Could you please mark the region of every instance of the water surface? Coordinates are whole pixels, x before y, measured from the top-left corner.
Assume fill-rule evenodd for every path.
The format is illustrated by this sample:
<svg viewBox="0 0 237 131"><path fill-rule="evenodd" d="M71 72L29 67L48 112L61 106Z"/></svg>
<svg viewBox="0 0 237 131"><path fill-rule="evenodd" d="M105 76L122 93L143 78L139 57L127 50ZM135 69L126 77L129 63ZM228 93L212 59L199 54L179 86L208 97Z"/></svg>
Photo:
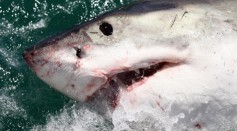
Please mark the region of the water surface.
<svg viewBox="0 0 237 131"><path fill-rule="evenodd" d="M85 0L0 0L0 130L18 130L75 130L110 130L114 127L107 119L86 107L80 106L80 104L70 99L55 91L36 77L27 66L22 57L23 51L37 42L56 33L60 32L75 25L93 18L105 12L121 6L129 4L132 0L93 0L89 1ZM79 105L80 108L74 108L77 106Z"/></svg>

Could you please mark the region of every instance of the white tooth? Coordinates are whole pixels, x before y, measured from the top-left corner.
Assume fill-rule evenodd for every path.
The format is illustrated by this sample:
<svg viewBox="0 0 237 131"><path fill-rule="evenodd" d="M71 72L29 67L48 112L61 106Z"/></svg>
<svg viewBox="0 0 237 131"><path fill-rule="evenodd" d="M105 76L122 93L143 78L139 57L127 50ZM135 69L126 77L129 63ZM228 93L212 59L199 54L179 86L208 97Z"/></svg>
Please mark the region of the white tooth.
<svg viewBox="0 0 237 131"><path fill-rule="evenodd" d="M133 70L138 74L140 74L140 73L139 69L135 69L137 70Z"/></svg>
<svg viewBox="0 0 237 131"><path fill-rule="evenodd" d="M114 81L117 82L117 77L115 77L111 79Z"/></svg>
<svg viewBox="0 0 237 131"><path fill-rule="evenodd" d="M137 81L132 80L132 84L133 84Z"/></svg>

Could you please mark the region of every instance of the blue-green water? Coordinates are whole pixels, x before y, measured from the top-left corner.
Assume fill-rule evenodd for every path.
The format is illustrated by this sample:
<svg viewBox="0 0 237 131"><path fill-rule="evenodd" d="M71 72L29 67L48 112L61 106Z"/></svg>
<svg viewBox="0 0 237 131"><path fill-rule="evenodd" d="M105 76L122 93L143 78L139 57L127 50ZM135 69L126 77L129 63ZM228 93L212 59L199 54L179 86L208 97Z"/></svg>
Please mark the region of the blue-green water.
<svg viewBox="0 0 237 131"><path fill-rule="evenodd" d="M25 49L38 41L57 33L82 22L93 18L100 14L113 9L130 3L133 0L93 0L89 1L85 0L0 0L0 130L55 130L59 129L64 130L82 129L87 130L110 130L114 126L102 118L104 117L95 114L82 106L81 108L74 108L79 104L55 91L36 77L30 70L22 58L22 54Z"/></svg>

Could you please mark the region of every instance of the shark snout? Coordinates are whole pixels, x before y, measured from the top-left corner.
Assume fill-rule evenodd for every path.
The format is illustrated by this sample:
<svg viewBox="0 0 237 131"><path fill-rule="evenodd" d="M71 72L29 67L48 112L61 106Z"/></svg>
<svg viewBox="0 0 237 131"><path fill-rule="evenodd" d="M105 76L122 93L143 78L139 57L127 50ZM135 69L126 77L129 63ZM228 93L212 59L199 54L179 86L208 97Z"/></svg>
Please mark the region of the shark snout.
<svg viewBox="0 0 237 131"><path fill-rule="evenodd" d="M26 62L29 67L36 73L37 73L37 70L42 68L48 64L49 63L49 59L48 55L44 55L41 53L44 53L40 50L26 50L23 54L23 58Z"/></svg>
<svg viewBox="0 0 237 131"><path fill-rule="evenodd" d="M30 67L31 68L33 68L33 63L32 62L34 55L34 53L30 51L24 51L23 55L22 53L23 57L23 58Z"/></svg>

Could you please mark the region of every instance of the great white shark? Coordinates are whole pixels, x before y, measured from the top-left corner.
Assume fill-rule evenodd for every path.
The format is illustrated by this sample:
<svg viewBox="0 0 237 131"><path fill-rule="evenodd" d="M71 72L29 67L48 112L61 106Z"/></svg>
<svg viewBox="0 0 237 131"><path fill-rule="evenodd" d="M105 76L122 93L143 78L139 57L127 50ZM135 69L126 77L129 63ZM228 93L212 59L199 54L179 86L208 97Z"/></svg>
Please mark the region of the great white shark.
<svg viewBox="0 0 237 131"><path fill-rule="evenodd" d="M24 59L32 70L39 78L52 87L67 96L78 101L85 102L96 98L103 90L107 90L106 93L102 93L102 97L107 97L112 110L112 117L114 126L114 130L236 130L237 120L237 0L154 0L150 1L135 2L130 5L101 15L94 19L74 27L64 32L42 41L25 51L23 55Z"/></svg>

